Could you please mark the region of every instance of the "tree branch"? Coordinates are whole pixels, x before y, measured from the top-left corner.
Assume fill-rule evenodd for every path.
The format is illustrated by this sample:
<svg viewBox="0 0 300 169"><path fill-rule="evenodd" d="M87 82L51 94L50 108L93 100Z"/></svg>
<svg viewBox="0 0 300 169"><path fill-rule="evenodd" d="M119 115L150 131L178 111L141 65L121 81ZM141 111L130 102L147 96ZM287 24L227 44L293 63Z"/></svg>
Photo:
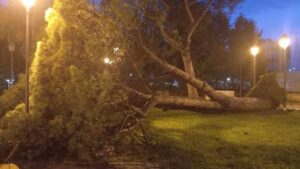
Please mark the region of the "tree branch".
<svg viewBox="0 0 300 169"><path fill-rule="evenodd" d="M188 0L184 0L185 8L191 23L193 25L195 21L191 11L190 6Z"/></svg>
<svg viewBox="0 0 300 169"><path fill-rule="evenodd" d="M212 1L213 0L209 0L208 4L207 5L202 13L192 27L188 34L187 41L187 45L189 48L191 41L192 37L196 29L199 25L200 23L203 19L209 10L210 5L211 7Z"/></svg>
<svg viewBox="0 0 300 169"><path fill-rule="evenodd" d="M150 19L156 21L157 26L159 29L163 38L165 41L166 42L175 49L179 51L179 52L183 52L184 51L184 47L182 42L178 41L170 35L169 34L165 29L163 24L162 24L160 20L163 16L163 14L159 13L155 16L145 13L145 16ZM167 10L171 9L170 8L167 4L167 3L163 1L163 3ZM159 11L158 9L157 11Z"/></svg>
<svg viewBox="0 0 300 169"><path fill-rule="evenodd" d="M163 25L164 24L159 23L159 21L157 21L157 24L164 39L167 43L180 52L183 52L184 51L183 44L179 41L176 40L167 33Z"/></svg>
<svg viewBox="0 0 300 169"><path fill-rule="evenodd" d="M172 73L177 76L194 86L200 89L201 90L211 98L214 100L219 101L224 101L223 99L219 99L220 97L224 98L229 97L222 94L218 93L215 92L213 88L204 82L198 79L194 78L189 74L180 69L175 66L170 64L163 60L148 48L144 45L141 35L139 33L140 37L140 42L142 47L146 52L148 54L149 58L153 60L161 66L166 70L171 73Z"/></svg>

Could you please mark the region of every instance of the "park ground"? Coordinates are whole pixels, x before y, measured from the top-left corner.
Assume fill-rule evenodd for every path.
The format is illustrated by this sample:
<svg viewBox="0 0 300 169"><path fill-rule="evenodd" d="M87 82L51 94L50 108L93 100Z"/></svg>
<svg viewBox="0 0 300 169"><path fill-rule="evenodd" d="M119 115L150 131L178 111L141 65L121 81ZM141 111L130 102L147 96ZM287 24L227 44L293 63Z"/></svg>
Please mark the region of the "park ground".
<svg viewBox="0 0 300 169"><path fill-rule="evenodd" d="M205 113L180 110L175 110L163 111L159 109L152 109L149 113L145 122L148 127L152 142L147 154L157 155L159 160L166 168L177 169L300 169L300 111L282 112L274 111L254 112L232 113Z"/></svg>
<svg viewBox="0 0 300 169"><path fill-rule="evenodd" d="M164 111L160 109L152 109L148 113L143 122L149 133L149 145L142 145L126 146L123 155L124 159L117 159L117 163L124 162L123 167L115 166L111 168L118 169L127 169L131 168L140 169L150 169L153 167L143 167L142 164L137 167L124 167L127 164L132 165L134 161L146 161L151 164L159 164L161 169L300 169L300 111L283 112L275 111L233 113L229 112L221 113L195 112L183 110L172 110ZM99 169L99 166L73 166L65 165L56 165L56 167L43 167L49 169Z"/></svg>

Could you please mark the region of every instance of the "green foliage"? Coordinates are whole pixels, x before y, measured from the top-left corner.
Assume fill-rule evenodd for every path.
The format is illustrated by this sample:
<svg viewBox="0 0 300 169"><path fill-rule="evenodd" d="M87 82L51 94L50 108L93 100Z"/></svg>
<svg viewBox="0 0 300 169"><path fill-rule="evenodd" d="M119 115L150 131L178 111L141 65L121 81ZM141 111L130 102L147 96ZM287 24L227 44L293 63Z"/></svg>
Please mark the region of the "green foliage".
<svg viewBox="0 0 300 169"><path fill-rule="evenodd" d="M272 100L274 103L278 105L281 104L286 101L286 93L283 88L280 87L276 79L276 75L275 73L271 73L263 76L255 87L250 90L246 96L249 97L263 98Z"/></svg>
<svg viewBox="0 0 300 169"><path fill-rule="evenodd" d="M3 117L6 112L12 110L19 104L23 102L24 98L25 89L24 84L24 75L20 75L18 79L18 83L15 85L4 91L0 97L0 119Z"/></svg>
<svg viewBox="0 0 300 169"><path fill-rule="evenodd" d="M100 13L94 13L90 4L84 0L56 0L52 10L48 11L46 19L48 23L46 30L46 35L42 41L38 42L34 60L31 67L30 92L30 115L24 114L24 105L17 106L15 110L7 113L2 119L0 131L0 146L11 145L19 143L19 148L16 154L20 157L29 159L44 158L61 158L70 157L82 160L90 160L94 158L96 153L102 149L110 140L112 133L108 136L106 129L120 122L122 117L120 112L114 111L116 104L125 100L126 96L123 92L115 88L118 77L118 70L110 71L109 65L104 65L103 59L113 43L113 38L118 35L114 28L114 24L109 17L105 17ZM9 150L4 150L0 153L6 153ZM111 59L118 59L112 56Z"/></svg>

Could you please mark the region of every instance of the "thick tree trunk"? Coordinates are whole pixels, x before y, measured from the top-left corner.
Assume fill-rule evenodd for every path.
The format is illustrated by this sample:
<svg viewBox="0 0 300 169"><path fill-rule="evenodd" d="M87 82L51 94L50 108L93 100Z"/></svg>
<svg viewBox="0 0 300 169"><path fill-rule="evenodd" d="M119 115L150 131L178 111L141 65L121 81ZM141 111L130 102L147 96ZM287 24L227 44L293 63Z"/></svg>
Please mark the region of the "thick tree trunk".
<svg viewBox="0 0 300 169"><path fill-rule="evenodd" d="M183 55L182 56L184 67L184 71L192 77L195 78L195 73L192 60L191 56L188 52L187 54ZM196 88L188 83L187 84L187 89L188 97L193 98L198 98L198 93L197 88Z"/></svg>
<svg viewBox="0 0 300 169"><path fill-rule="evenodd" d="M158 95L154 96L140 92L134 89L127 87L123 85L120 85L120 87L130 93L142 98L153 101L154 106L155 105L174 106L186 107L198 109L211 109L220 110L224 108L217 102L209 100L197 99L193 98L176 96L172 96Z"/></svg>
<svg viewBox="0 0 300 169"><path fill-rule="evenodd" d="M233 98L228 107L224 107L217 102L216 101L212 101L201 99L197 99L184 97L172 96L156 96L155 99L158 105L166 105L173 106L188 107L198 109L206 109L221 110L242 111L251 111L262 110L266 110L270 109L274 107L274 105L271 101L263 99L249 98L242 98L244 99L238 98Z"/></svg>
<svg viewBox="0 0 300 169"><path fill-rule="evenodd" d="M131 93L148 100L152 100L154 105L174 106L187 107L197 109L203 109L222 110L241 111L262 110L266 110L274 107L274 104L268 100L263 99L249 98L241 98L231 97L231 99L230 106L226 107L223 107L222 105L215 101L199 99L190 98L186 97L170 96L154 96L140 92L125 86L120 86L128 92Z"/></svg>

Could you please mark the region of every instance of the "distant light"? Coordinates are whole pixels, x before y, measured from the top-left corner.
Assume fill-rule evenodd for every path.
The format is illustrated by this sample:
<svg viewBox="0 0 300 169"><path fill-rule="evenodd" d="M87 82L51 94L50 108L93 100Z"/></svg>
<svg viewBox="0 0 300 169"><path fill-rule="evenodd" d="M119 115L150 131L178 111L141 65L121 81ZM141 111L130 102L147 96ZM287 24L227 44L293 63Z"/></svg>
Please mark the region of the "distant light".
<svg viewBox="0 0 300 169"><path fill-rule="evenodd" d="M279 44L281 48L285 49L289 47L291 42L290 38L286 35L282 35L284 36L279 40Z"/></svg>
<svg viewBox="0 0 300 169"><path fill-rule="evenodd" d="M28 11L35 3L35 0L22 0L22 2Z"/></svg>
<svg viewBox="0 0 300 169"><path fill-rule="evenodd" d="M105 57L107 58L104 58L104 63L107 64L111 64L112 63L109 58Z"/></svg>
<svg viewBox="0 0 300 169"><path fill-rule="evenodd" d="M119 47L115 47L113 50L115 54L116 53L119 51Z"/></svg>
<svg viewBox="0 0 300 169"><path fill-rule="evenodd" d="M256 57L260 51L260 48L256 46L252 46L254 47L251 47L250 52L254 58L255 57Z"/></svg>
<svg viewBox="0 0 300 169"><path fill-rule="evenodd" d="M289 69L289 72L292 72L292 69Z"/></svg>
<svg viewBox="0 0 300 169"><path fill-rule="evenodd" d="M229 76L227 79L228 82L232 80L231 79Z"/></svg>
<svg viewBox="0 0 300 169"><path fill-rule="evenodd" d="M176 80L174 80L172 84L172 86L176 87L180 87L180 85L178 81Z"/></svg>
<svg viewBox="0 0 300 169"><path fill-rule="evenodd" d="M128 75L131 77L134 75L131 73Z"/></svg>
<svg viewBox="0 0 300 169"><path fill-rule="evenodd" d="M295 67L292 68L295 72L296 68Z"/></svg>

